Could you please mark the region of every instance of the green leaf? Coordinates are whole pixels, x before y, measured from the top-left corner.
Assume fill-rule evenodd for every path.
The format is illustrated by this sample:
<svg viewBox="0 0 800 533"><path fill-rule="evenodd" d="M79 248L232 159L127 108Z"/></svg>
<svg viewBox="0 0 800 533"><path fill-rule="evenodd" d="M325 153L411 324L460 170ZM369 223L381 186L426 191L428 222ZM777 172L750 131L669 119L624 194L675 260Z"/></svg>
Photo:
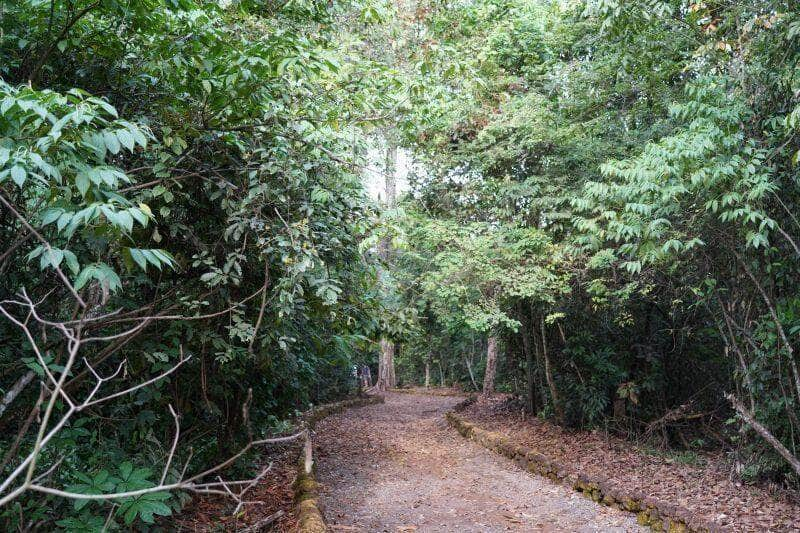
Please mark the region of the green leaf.
<svg viewBox="0 0 800 533"><path fill-rule="evenodd" d="M51 248L49 251L45 251L40 257L40 268L44 269L50 266L57 268L60 264L64 258L64 253L59 249L55 248Z"/></svg>
<svg viewBox="0 0 800 533"><path fill-rule="evenodd" d="M103 132L103 137L104 143L109 152L116 155L121 149L120 143L117 137L114 132L108 131Z"/></svg>
<svg viewBox="0 0 800 533"><path fill-rule="evenodd" d="M120 507L118 513L123 515L125 524L129 526L138 518L148 525L154 523L154 515L167 516L171 515L172 510L163 502L171 497L167 492L154 492L141 495L123 503Z"/></svg>
<svg viewBox="0 0 800 533"><path fill-rule="evenodd" d="M120 143L129 151L133 151L135 145L135 141L133 135L127 130L119 130L115 133Z"/></svg>
<svg viewBox="0 0 800 533"><path fill-rule="evenodd" d="M121 476L123 480L127 479L133 471L133 465L129 461L125 461L119 465L119 471Z"/></svg>
<svg viewBox="0 0 800 533"><path fill-rule="evenodd" d="M131 208L127 210L135 220L143 227L147 227L149 219L147 215L139 208Z"/></svg>
<svg viewBox="0 0 800 533"><path fill-rule="evenodd" d="M21 187L25 183L27 175L25 168L19 165L14 165L11 169L10 174L12 179L17 185Z"/></svg>
<svg viewBox="0 0 800 533"><path fill-rule="evenodd" d="M75 254L68 250L63 250L64 257L67 267L69 268L73 275L78 275L80 268L78 260Z"/></svg>
<svg viewBox="0 0 800 533"><path fill-rule="evenodd" d="M97 271L96 265L88 265L80 272L75 280L74 285L75 290L81 290L90 280L95 278Z"/></svg>
<svg viewBox="0 0 800 533"><path fill-rule="evenodd" d="M10 108L16 104L16 100L10 97L5 97L0 103L0 115L6 115Z"/></svg>
<svg viewBox="0 0 800 533"><path fill-rule="evenodd" d="M106 525L106 516L94 515L88 510L84 510L79 517L71 517L56 521L56 524L70 533L97 533L103 531ZM87 503L88 500L81 500Z"/></svg>
<svg viewBox="0 0 800 533"><path fill-rule="evenodd" d="M91 184L89 176L87 172L79 172L76 176L75 180L75 184L79 191L81 195L85 197L88 191Z"/></svg>
<svg viewBox="0 0 800 533"><path fill-rule="evenodd" d="M68 491L80 494L93 495L98 495L114 491L119 479L110 476L108 470L101 470L91 477L84 475L78 476L83 483L74 484L67 487ZM92 501L88 499L75 499L73 505L76 510L80 510Z"/></svg>
<svg viewBox="0 0 800 533"><path fill-rule="evenodd" d="M128 124L129 131L133 137L136 143L143 148L147 148L147 138L144 134L140 128L133 124Z"/></svg>
<svg viewBox="0 0 800 533"><path fill-rule="evenodd" d="M67 212L63 212L58 219L56 226L59 232L60 232L71 222L73 217L73 213Z"/></svg>
<svg viewBox="0 0 800 533"><path fill-rule="evenodd" d="M61 216L64 211L63 209L56 208L54 209L49 209L45 211L42 217L42 226L45 226L54 222Z"/></svg>
<svg viewBox="0 0 800 533"><path fill-rule="evenodd" d="M128 248L132 260L145 272L147 268L147 260L144 255L140 250L133 248Z"/></svg>
<svg viewBox="0 0 800 533"><path fill-rule="evenodd" d="M152 249L152 252L162 263L174 268L175 264L175 261L171 254L170 254L164 250L160 249Z"/></svg>
<svg viewBox="0 0 800 533"><path fill-rule="evenodd" d="M121 228L128 233L132 232L133 228L133 218L128 211L120 211L116 213L116 221Z"/></svg>
<svg viewBox="0 0 800 533"><path fill-rule="evenodd" d="M153 250L143 249L142 248L141 252L147 260L149 262L160 270L162 269L161 261L159 259L156 255Z"/></svg>

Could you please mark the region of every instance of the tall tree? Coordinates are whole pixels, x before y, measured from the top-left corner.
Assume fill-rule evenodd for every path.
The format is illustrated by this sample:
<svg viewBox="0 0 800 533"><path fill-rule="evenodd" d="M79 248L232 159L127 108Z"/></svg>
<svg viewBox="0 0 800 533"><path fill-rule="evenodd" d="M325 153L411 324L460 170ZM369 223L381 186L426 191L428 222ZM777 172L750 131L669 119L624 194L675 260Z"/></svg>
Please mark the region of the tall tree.
<svg viewBox="0 0 800 533"><path fill-rule="evenodd" d="M384 204L386 210L394 210L397 204L396 195L397 152L398 146L392 134L385 135L386 147L383 173L384 177ZM393 340L383 336L380 341L380 350L377 389L382 390L396 387L395 362L395 345ZM391 271L392 256L391 239L387 236L380 243L381 258L387 269Z"/></svg>

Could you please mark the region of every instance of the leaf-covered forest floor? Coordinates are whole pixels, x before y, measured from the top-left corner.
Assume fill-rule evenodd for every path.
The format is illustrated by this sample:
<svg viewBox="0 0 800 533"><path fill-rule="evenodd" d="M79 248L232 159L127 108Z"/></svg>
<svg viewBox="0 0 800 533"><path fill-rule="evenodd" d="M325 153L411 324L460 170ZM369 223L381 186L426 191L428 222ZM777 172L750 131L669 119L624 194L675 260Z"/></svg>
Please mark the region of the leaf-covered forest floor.
<svg viewBox="0 0 800 533"><path fill-rule="evenodd" d="M524 471L509 460L461 437L445 423L444 415L464 397L452 390L417 390L386 394L386 403L346 411L321 420L315 429L315 459L326 519L332 531L437 531L645 531L636 522L634 515L596 504L567 487ZM730 476L730 465L714 454L703 454L695 464L686 464L668 454L656 454L600 431L569 431L542 420L525 416L500 394L489 401L479 400L459 414L484 429L497 432L591 478L603 478L627 494L658 500L688 511L729 531L796 531L800 520L800 498L795 492L741 484ZM239 531L282 509L285 514L267 530L292 531L297 527L292 503L297 447L289 446L263 459L274 463L271 471L250 494L251 503L240 516L233 516L230 501L218 498L197 498L171 526L181 531Z"/></svg>
<svg viewBox="0 0 800 533"><path fill-rule="evenodd" d="M797 531L800 526L800 495L790 491L745 485L732 478L730 465L717 455L704 454L698 464L685 464L666 454L653 454L637 448L629 442L597 431L568 431L537 418L524 417L519 409L510 409L502 396L498 395L491 401L479 401L469 407L459 415L486 430L502 433L518 444L523 444L552 459L592 478L608 478L608 483L618 487L628 494L637 494L686 509L706 521L712 521L728 531Z"/></svg>
<svg viewBox="0 0 800 533"><path fill-rule="evenodd" d="M293 531L297 528L293 500L294 495L292 486L296 477L298 446L288 445L281 450L271 449L269 454L263 457L261 469L271 462L273 467L248 494L247 500L251 502L243 507L243 511L237 515L233 514L236 504L229 499L216 496L194 498L181 515L175 519L165 520L163 525L169 530L203 533L225 531L243 531L282 510L283 515L266 527L256 531Z"/></svg>
<svg viewBox="0 0 800 533"><path fill-rule="evenodd" d="M567 488L523 471L511 462L461 437L447 426L443 414L461 400L456 397L387 393L385 403L348 411L325 419L317 425L315 439L318 480L323 486L322 500L327 521L333 531L459 531L640 531L633 515L596 504Z"/></svg>

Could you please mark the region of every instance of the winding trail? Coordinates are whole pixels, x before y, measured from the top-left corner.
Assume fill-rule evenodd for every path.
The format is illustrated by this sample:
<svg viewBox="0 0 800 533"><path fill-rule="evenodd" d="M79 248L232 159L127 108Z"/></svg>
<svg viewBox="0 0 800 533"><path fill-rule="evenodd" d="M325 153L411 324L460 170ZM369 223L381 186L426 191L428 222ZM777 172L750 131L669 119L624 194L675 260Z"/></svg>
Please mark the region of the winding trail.
<svg viewBox="0 0 800 533"><path fill-rule="evenodd" d="M386 403L351 410L326 418L317 425L315 438L318 479L323 485L322 502L327 520L333 531L393 532L404 531L436 532L540 531L601 532L644 531L630 514L596 504L565 487L523 471L512 462L463 438L446 425L443 415L461 399L452 397L387 393Z"/></svg>

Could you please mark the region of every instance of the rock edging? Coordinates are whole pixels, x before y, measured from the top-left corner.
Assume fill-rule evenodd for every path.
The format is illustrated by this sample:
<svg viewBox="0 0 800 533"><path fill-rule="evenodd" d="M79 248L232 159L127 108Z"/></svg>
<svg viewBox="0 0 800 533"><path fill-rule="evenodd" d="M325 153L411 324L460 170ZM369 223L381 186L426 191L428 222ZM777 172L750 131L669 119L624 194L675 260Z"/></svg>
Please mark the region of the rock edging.
<svg viewBox="0 0 800 533"><path fill-rule="evenodd" d="M531 473L541 475L570 487L598 503L636 514L638 523L655 531L665 531L671 533L701 532L706 533L729 531L719 525L694 516L690 510L639 493L627 493L606 479L591 477L523 445L518 445L499 433L484 430L460 417L457 413L473 402L474 398L469 398L444 415L448 423L464 437L474 441L486 448L512 460L521 468Z"/></svg>
<svg viewBox="0 0 800 533"><path fill-rule="evenodd" d="M313 450L309 430L306 434L304 445L298 458L297 469L297 476L294 486L294 496L298 519L297 533L324 533L328 531L319 501L319 494L320 484L316 481L312 454ZM303 422L308 430L312 429L316 423L326 417L349 408L365 406L384 402L383 396L366 396L323 405L309 410L303 417Z"/></svg>

